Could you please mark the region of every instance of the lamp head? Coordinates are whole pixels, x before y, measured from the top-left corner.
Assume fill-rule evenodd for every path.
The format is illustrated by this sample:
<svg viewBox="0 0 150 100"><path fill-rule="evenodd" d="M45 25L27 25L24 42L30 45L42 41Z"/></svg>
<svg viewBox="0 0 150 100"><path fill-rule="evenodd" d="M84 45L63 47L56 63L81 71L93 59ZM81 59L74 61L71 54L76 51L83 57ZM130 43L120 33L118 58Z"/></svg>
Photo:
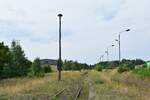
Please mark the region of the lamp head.
<svg viewBox="0 0 150 100"><path fill-rule="evenodd" d="M62 17L63 15L62 14L58 14L58 17Z"/></svg>
<svg viewBox="0 0 150 100"><path fill-rule="evenodd" d="M128 31L130 31L130 29L125 30Z"/></svg>
<svg viewBox="0 0 150 100"><path fill-rule="evenodd" d="M115 41L118 41L118 39L115 39Z"/></svg>

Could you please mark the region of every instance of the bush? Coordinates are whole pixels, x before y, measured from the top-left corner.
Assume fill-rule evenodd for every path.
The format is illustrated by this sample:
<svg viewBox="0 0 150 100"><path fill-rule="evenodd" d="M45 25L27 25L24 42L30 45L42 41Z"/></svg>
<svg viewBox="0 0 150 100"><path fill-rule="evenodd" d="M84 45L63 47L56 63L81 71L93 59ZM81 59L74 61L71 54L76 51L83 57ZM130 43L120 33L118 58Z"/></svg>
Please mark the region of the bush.
<svg viewBox="0 0 150 100"><path fill-rule="evenodd" d="M119 67L118 70L119 73L121 73L131 70L129 68L125 67Z"/></svg>
<svg viewBox="0 0 150 100"><path fill-rule="evenodd" d="M39 77L44 76L44 72L41 66L40 59L38 58L36 58L33 63L31 67L31 70L28 74L28 76L35 76Z"/></svg>
<svg viewBox="0 0 150 100"><path fill-rule="evenodd" d="M128 63L123 64L123 67L127 69L132 70L136 67L135 66L132 62L128 62Z"/></svg>
<svg viewBox="0 0 150 100"><path fill-rule="evenodd" d="M150 69L146 68L141 68L137 69L134 69L133 72L134 73L142 77L150 77Z"/></svg>
<svg viewBox="0 0 150 100"><path fill-rule="evenodd" d="M102 66L99 64L98 63L95 67L95 70L98 71L102 71Z"/></svg>
<svg viewBox="0 0 150 100"><path fill-rule="evenodd" d="M47 64L43 65L42 66L44 73L47 73L52 72L51 66Z"/></svg>
<svg viewBox="0 0 150 100"><path fill-rule="evenodd" d="M142 66L143 68L147 68L147 64L143 64Z"/></svg>
<svg viewBox="0 0 150 100"><path fill-rule="evenodd" d="M123 63L118 69L118 72L121 73L135 69L135 65L131 62L127 62Z"/></svg>

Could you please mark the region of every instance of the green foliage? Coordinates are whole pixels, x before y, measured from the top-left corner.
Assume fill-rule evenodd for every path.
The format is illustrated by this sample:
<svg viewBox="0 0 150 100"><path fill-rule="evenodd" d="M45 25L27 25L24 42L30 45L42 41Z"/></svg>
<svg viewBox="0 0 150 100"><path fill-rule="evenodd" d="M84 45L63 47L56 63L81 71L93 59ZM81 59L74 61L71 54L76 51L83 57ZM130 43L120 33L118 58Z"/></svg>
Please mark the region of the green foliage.
<svg viewBox="0 0 150 100"><path fill-rule="evenodd" d="M63 68L61 69L66 70L78 70L79 71L83 69L89 69L90 68L89 65L85 64L86 63L83 64L76 61L75 62L73 61L69 61L65 60L63 63L63 67L62 65Z"/></svg>
<svg viewBox="0 0 150 100"><path fill-rule="evenodd" d="M147 68L147 64L143 64L142 67L143 68Z"/></svg>
<svg viewBox="0 0 150 100"><path fill-rule="evenodd" d="M63 70L72 70L71 65L72 65L72 61L67 61L65 60L63 64Z"/></svg>
<svg viewBox="0 0 150 100"><path fill-rule="evenodd" d="M43 65L42 66L44 73L48 73L52 72L51 66L47 64Z"/></svg>
<svg viewBox="0 0 150 100"><path fill-rule="evenodd" d="M125 68L129 68L127 69L131 70L135 68L135 65L133 63L129 62L128 63L124 63L123 66Z"/></svg>
<svg viewBox="0 0 150 100"><path fill-rule="evenodd" d="M104 69L105 68L108 69L106 68L111 69L112 69L116 68L120 66L127 66L131 68L129 69L135 69L133 68L137 65L141 65L146 64L146 62L140 59L131 60L125 59L124 58L121 62L117 61L111 61L99 62L98 64L102 65ZM96 65L96 64L95 63L95 65Z"/></svg>
<svg viewBox="0 0 150 100"><path fill-rule="evenodd" d="M4 43L0 43L0 78L5 78L17 76L22 76L27 75L28 70L31 64L31 62L25 58L25 56L24 52L21 47L19 43L17 41L13 41L11 45L11 47L9 50L8 46L5 46Z"/></svg>
<svg viewBox="0 0 150 100"><path fill-rule="evenodd" d="M106 61L104 62L99 62L98 64L102 65L103 68L107 69L111 69L115 68L119 66L119 61L108 61L110 62ZM96 64L95 63L95 65L96 65Z"/></svg>
<svg viewBox="0 0 150 100"><path fill-rule="evenodd" d="M138 69L134 69L133 72L134 73L144 78L145 77L150 77L150 69L148 68L140 68Z"/></svg>
<svg viewBox="0 0 150 100"><path fill-rule="evenodd" d="M1 43L0 44L0 78L4 78L8 76L9 75L11 71L10 70L11 60L11 56L8 46L5 46L3 42Z"/></svg>
<svg viewBox="0 0 150 100"><path fill-rule="evenodd" d="M125 61L125 63L123 59L122 63L118 69L118 72L121 73L128 71L133 70L135 67L133 63L129 61Z"/></svg>
<svg viewBox="0 0 150 100"><path fill-rule="evenodd" d="M38 58L36 58L32 64L31 69L31 70L28 75L29 76L34 76L39 77L44 76L44 72L41 66L40 59Z"/></svg>
<svg viewBox="0 0 150 100"><path fill-rule="evenodd" d="M98 84L104 84L104 81L102 80L96 80L95 83Z"/></svg>
<svg viewBox="0 0 150 100"><path fill-rule="evenodd" d="M118 72L121 73L127 71L134 70L135 68L135 66L144 65L145 65L145 62L144 61L139 59L133 60L129 60L123 59L121 62L121 64L119 68L118 67ZM146 66L141 66L144 67Z"/></svg>
<svg viewBox="0 0 150 100"><path fill-rule="evenodd" d="M95 67L95 70L98 71L102 71L102 66L99 64L98 63Z"/></svg>
<svg viewBox="0 0 150 100"><path fill-rule="evenodd" d="M118 67L119 63L117 61L113 61L109 63L108 62L108 67L106 68L110 69L113 69L117 67Z"/></svg>
<svg viewBox="0 0 150 100"><path fill-rule="evenodd" d="M120 73L121 73L131 70L129 68L125 67L119 67L117 71Z"/></svg>
<svg viewBox="0 0 150 100"><path fill-rule="evenodd" d="M30 69L31 63L25 56L24 51L23 51L21 46L20 46L19 42L15 41L12 41L12 42L10 50L12 59L11 60L11 66L12 76L23 76L27 75L28 71L29 67Z"/></svg>

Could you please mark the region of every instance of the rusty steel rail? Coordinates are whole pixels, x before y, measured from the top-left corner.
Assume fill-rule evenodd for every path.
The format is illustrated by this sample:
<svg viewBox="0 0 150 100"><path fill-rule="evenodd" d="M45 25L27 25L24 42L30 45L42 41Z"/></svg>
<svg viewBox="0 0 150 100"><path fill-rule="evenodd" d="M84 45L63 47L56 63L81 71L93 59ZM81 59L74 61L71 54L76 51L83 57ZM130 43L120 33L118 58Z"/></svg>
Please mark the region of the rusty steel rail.
<svg viewBox="0 0 150 100"><path fill-rule="evenodd" d="M64 89L60 90L55 94L54 95L52 98L52 99L58 96L66 90L66 88L62 88Z"/></svg>
<svg viewBox="0 0 150 100"><path fill-rule="evenodd" d="M74 100L78 100L80 96L82 89L83 91L83 87L82 83L78 83L78 85L79 85L77 90L74 94L74 97L72 99ZM68 91L66 90L70 88L68 87L66 88L64 88L56 92L56 95L55 93L53 97L52 95L52 99L58 97L66 91L64 90ZM85 72L82 74L82 78L85 78L88 73L89 72ZM72 96L73 96L73 95L72 94Z"/></svg>
<svg viewBox="0 0 150 100"><path fill-rule="evenodd" d="M77 92L74 100L77 100L79 97L83 88L82 85L78 90Z"/></svg>

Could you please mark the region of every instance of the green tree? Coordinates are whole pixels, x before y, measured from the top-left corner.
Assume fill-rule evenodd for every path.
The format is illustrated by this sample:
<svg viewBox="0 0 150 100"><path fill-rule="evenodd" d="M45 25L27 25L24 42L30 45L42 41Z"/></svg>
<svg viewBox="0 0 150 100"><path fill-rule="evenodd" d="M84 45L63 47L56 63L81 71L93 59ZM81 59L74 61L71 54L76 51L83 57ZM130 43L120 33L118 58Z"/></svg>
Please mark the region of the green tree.
<svg viewBox="0 0 150 100"><path fill-rule="evenodd" d="M40 59L38 58L36 58L32 64L31 69L31 73L30 71L29 76L35 76L39 77L40 76L44 76L44 72L41 66Z"/></svg>
<svg viewBox="0 0 150 100"><path fill-rule="evenodd" d="M82 69L90 69L92 67L90 66L89 65L85 63L83 64L76 61L71 61L73 60L68 61L66 59L63 63L63 70L76 70L80 71Z"/></svg>
<svg viewBox="0 0 150 100"><path fill-rule="evenodd" d="M31 63L25 56L25 55L24 51L23 51L21 46L18 41L14 41L16 40L12 41L11 47L10 51L11 49L11 54L12 60L11 65L12 67L11 68L13 75L18 76L28 75L27 74L29 67L30 69Z"/></svg>
<svg viewBox="0 0 150 100"><path fill-rule="evenodd" d="M74 63L73 61L71 68L72 66L72 70L81 70L80 65L76 60Z"/></svg>
<svg viewBox="0 0 150 100"><path fill-rule="evenodd" d="M63 70L71 70L72 61L69 61L65 60L63 64Z"/></svg>
<svg viewBox="0 0 150 100"><path fill-rule="evenodd" d="M47 73L52 72L51 66L47 64L46 64L42 65L42 66L44 73Z"/></svg>
<svg viewBox="0 0 150 100"><path fill-rule="evenodd" d="M8 46L5 46L3 42L1 42L0 45L0 78L8 77L9 76L11 71L10 68L10 63L11 57L10 52Z"/></svg>
<svg viewBox="0 0 150 100"><path fill-rule="evenodd" d="M102 71L102 67L103 68L100 64L96 64L95 69L97 71Z"/></svg>

